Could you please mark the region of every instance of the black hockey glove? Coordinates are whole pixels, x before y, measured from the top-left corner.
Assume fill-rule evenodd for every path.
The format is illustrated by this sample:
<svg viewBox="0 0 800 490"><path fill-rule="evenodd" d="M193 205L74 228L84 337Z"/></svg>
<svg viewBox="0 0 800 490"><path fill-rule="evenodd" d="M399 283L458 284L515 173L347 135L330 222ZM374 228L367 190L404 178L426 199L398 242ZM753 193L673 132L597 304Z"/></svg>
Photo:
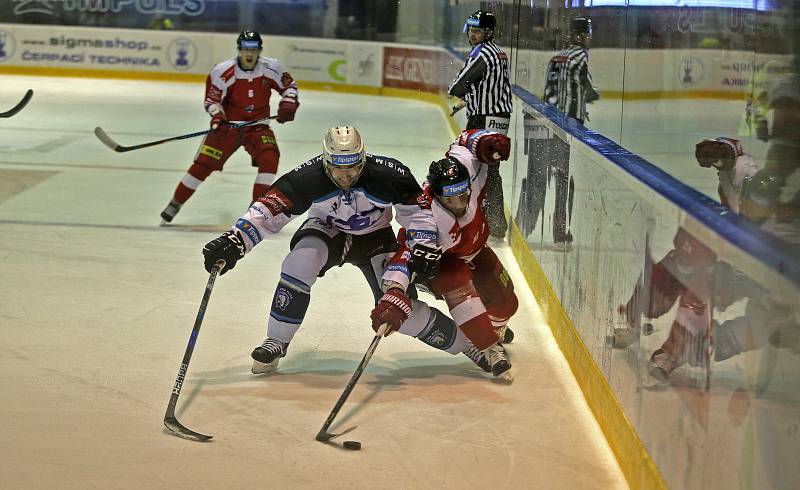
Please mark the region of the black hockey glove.
<svg viewBox="0 0 800 490"><path fill-rule="evenodd" d="M203 249L205 270L210 273L215 264L221 260L225 261L225 265L220 272L220 276L234 267L236 262L245 255L245 247L241 235L237 232L228 231L219 237L207 243Z"/></svg>
<svg viewBox="0 0 800 490"><path fill-rule="evenodd" d="M429 281L435 277L438 273L442 253L440 249L424 245L416 244L411 251L410 269L415 275L415 281L425 282Z"/></svg>

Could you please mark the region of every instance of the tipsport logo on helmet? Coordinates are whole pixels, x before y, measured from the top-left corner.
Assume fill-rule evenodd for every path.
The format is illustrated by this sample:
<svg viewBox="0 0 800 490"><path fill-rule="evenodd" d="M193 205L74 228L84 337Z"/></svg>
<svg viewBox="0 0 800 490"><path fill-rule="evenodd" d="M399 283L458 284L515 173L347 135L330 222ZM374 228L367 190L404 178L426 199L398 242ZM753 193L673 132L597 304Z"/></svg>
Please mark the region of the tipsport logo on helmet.
<svg viewBox="0 0 800 490"><path fill-rule="evenodd" d="M339 166L354 165L361 162L361 155L358 153L354 154L335 154L331 155L331 164Z"/></svg>
<svg viewBox="0 0 800 490"><path fill-rule="evenodd" d="M16 50L16 41L12 34L5 30L0 29L0 63L4 62L8 60L12 57Z"/></svg>
<svg viewBox="0 0 800 490"><path fill-rule="evenodd" d="M190 69L197 61L198 50L194 43L189 38L177 38L170 43L166 50L166 55L169 65L177 70L182 71Z"/></svg>
<svg viewBox="0 0 800 490"><path fill-rule="evenodd" d="M466 180L461 182L449 185L443 186L443 197L449 197L465 193L469 186L469 182Z"/></svg>

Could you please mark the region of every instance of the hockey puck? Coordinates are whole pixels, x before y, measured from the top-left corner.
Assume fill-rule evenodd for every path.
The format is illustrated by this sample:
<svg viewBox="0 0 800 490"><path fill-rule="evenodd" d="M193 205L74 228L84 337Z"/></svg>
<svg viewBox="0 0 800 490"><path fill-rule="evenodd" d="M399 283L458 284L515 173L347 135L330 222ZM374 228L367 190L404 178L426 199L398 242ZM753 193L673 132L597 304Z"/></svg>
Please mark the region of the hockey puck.
<svg viewBox="0 0 800 490"><path fill-rule="evenodd" d="M361 448L361 443L357 441L346 441L343 443L343 447L349 450L360 450Z"/></svg>

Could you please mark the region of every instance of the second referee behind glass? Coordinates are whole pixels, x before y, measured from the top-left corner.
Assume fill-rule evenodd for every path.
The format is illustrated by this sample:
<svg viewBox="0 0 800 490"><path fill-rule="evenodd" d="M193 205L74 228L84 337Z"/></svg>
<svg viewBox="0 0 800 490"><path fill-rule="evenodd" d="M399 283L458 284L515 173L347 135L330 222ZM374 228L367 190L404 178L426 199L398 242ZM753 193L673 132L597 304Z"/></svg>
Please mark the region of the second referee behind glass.
<svg viewBox="0 0 800 490"><path fill-rule="evenodd" d="M467 121L466 129L484 129L507 134L512 110L512 97L510 81L508 55L493 42L493 35L496 24L495 13L478 10L467 18L464 29L472 49L467 60L449 87L448 94L458 100L453 108L453 114L462 108L466 107ZM488 178L486 199L484 205L491 237L503 240L508 226L504 211L502 182L498 164L488 165Z"/></svg>

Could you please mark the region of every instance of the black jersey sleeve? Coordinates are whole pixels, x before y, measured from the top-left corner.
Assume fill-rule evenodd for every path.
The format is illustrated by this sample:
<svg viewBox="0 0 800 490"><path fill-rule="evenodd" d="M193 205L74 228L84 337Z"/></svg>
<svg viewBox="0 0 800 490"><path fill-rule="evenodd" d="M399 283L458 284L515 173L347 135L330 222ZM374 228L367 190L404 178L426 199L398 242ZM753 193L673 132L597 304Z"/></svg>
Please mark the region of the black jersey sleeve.
<svg viewBox="0 0 800 490"><path fill-rule="evenodd" d="M311 206L315 198L329 192L330 181L323 172L321 155L302 164L279 178L268 190L251 205L246 214L237 220L232 230L247 238L244 242L247 253L266 236L277 233L289 222L298 216L303 215Z"/></svg>
<svg viewBox="0 0 800 490"><path fill-rule="evenodd" d="M436 247L437 230L429 202L423 193L418 181L407 167L395 159L379 156L372 156L374 164L369 167L372 172L370 181L374 183L374 195L393 204L396 213L395 218L400 225L406 229L406 242L411 249L417 244L424 244L432 247Z"/></svg>
<svg viewBox="0 0 800 490"><path fill-rule="evenodd" d="M481 80L486 75L487 67L485 60L479 54L468 59L464 66L453 81L448 90L449 95L463 98L470 90L470 86Z"/></svg>

